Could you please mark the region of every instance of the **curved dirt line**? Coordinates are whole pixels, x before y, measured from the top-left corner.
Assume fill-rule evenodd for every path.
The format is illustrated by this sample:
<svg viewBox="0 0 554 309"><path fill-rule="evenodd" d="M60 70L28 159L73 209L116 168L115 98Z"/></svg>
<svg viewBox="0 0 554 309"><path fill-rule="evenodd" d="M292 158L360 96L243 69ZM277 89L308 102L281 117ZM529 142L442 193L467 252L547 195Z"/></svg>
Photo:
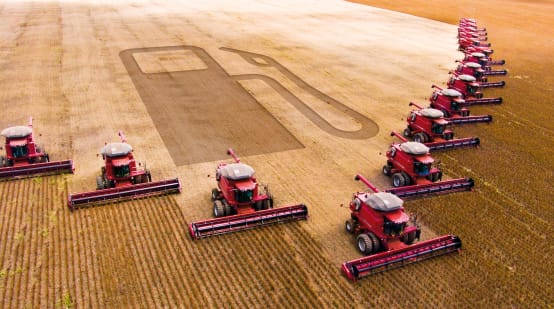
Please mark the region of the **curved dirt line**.
<svg viewBox="0 0 554 309"><path fill-rule="evenodd" d="M308 118L321 129L330 134L341 137L353 139L365 139L373 137L378 133L379 129L378 125L372 120L322 92L310 85L271 57L255 53L224 47L219 48L225 51L236 53L249 63L256 66L276 68L282 74L298 86L313 96L341 111L345 114L351 117L361 124L362 128L356 131L346 131L338 129L331 125L312 109L273 78L259 74L252 74L236 75L230 76L236 80L259 79L264 81L280 94L284 98L292 104Z"/></svg>

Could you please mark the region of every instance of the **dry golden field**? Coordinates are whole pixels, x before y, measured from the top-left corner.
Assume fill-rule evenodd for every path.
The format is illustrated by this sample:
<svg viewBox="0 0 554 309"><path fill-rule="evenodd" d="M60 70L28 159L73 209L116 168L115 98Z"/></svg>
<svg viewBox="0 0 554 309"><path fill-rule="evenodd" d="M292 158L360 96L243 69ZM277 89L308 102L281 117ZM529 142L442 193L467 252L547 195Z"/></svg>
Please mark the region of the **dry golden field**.
<svg viewBox="0 0 554 309"><path fill-rule="evenodd" d="M548 36L554 24L554 5L546 1L457 1L446 5L440 1L365 1L369 6L342 1L140 1L0 1L0 127L23 124L33 115L36 138L55 160L73 158L76 168L75 174L0 182L0 308L194 308L297 307L320 308L424 307L459 308L548 308L554 306L554 268L553 153L554 41ZM509 72L506 89L484 91L489 96L502 95L503 105L471 108L473 114L491 113L494 123L454 129L459 136L479 135L482 147L436 154L447 177L471 177L477 181L475 191L407 202L406 209L418 213L424 225L424 238L453 232L463 240L462 254L430 260L351 283L340 273L340 262L360 256L343 226L351 193L364 188L352 179L358 171L382 188L391 181L380 174L391 129L402 130L409 101L425 101L433 83L444 84L461 55L456 49L456 21L461 17L474 17L487 28L497 59L505 58ZM225 149L232 146L243 161L255 167L259 181L270 184L277 206L302 202L309 206L309 220L194 241L188 235L187 224L211 216L210 190L215 184L214 173L217 163L226 159ZM66 205L68 193L93 190L102 160L96 155L105 141L115 141L121 128L139 159L147 162L155 180L179 176L183 185L182 194L124 202L70 212ZM381 7L408 14L372 8Z"/></svg>

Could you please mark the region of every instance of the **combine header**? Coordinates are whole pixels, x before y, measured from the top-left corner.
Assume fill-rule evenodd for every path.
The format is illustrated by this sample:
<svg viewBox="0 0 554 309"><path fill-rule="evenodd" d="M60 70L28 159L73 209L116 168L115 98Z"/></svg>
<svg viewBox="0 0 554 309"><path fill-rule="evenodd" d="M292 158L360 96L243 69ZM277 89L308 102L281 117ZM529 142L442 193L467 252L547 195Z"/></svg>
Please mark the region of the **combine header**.
<svg viewBox="0 0 554 309"><path fill-rule="evenodd" d="M476 105L497 104L501 104L503 101L502 97L492 98L484 98L482 93L477 91L477 87L468 83L467 86L460 89L448 88L456 91L460 94L459 98L465 102L459 103L464 106ZM440 87L436 85L432 85L432 88L439 90L438 96L444 95L445 91ZM455 92L450 91L445 95L451 97L455 97Z"/></svg>
<svg viewBox="0 0 554 309"><path fill-rule="evenodd" d="M348 233L356 236L356 244L359 251L363 254L368 256L343 263L342 269L347 278L354 281L363 277L442 255L457 252L461 249L462 241L455 235L446 235L422 242L413 244L420 238L421 230L414 216L410 217L405 212L403 206L403 200L394 194L386 192L380 192L368 181L359 174L355 179L360 180L374 192L361 192L355 193L350 203L351 217L345 224L345 228Z"/></svg>
<svg viewBox="0 0 554 309"><path fill-rule="evenodd" d="M394 189L388 190L400 197L411 198L421 196L441 194L471 190L474 184L473 180L469 178L464 178L442 181L442 171L437 167L433 166L434 160L429 153L429 148L421 143L408 141L401 143L393 143L390 148L386 153L387 159L387 163L383 167L383 174L386 176L391 176ZM405 141L405 138L394 132L391 134Z"/></svg>
<svg viewBox="0 0 554 309"><path fill-rule="evenodd" d="M433 108L424 108L410 101L410 106L414 106L419 109L413 110L408 114L407 121L407 126L403 133L403 137L393 132L400 139L405 142L407 141L404 137L413 139L413 141L425 144L431 151L449 149L466 146L478 146L481 140L477 137L454 139L454 132L447 128L452 124L445 120L441 111Z"/></svg>
<svg viewBox="0 0 554 309"><path fill-rule="evenodd" d="M178 178L162 181L152 182L150 172L147 168L139 169L133 155L133 149L127 142L123 132L119 131L121 142L108 143L100 150L105 164L101 169L101 175L97 177L97 190L95 191L73 194L69 195L68 206L72 210L91 205L107 203L149 196L175 193L179 193L181 189L180 183Z"/></svg>
<svg viewBox="0 0 554 309"><path fill-rule="evenodd" d="M191 238L196 239L248 229L271 224L299 220L306 220L308 216L308 208L302 204L277 208L273 208L273 198L267 186L261 191L254 175L255 171L251 166L241 163L239 158L234 153L230 148L228 152L236 162L231 164L220 163L216 170L216 180L219 187L212 190L211 198L213 202L213 213L216 218L192 223L188 226Z"/></svg>
<svg viewBox="0 0 554 309"><path fill-rule="evenodd" d="M38 145L34 143L32 124L32 117L30 117L29 126L15 126L4 129L0 134L5 137L5 146L6 156L0 156L0 180L4 180L63 173L73 173L74 169L72 160L50 162L49 155Z"/></svg>

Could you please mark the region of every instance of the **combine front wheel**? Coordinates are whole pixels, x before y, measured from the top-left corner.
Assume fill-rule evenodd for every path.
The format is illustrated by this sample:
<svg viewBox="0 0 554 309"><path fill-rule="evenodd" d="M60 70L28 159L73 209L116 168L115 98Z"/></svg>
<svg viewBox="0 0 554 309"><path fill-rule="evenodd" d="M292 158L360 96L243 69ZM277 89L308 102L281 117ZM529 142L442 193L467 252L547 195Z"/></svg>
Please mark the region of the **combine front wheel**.
<svg viewBox="0 0 554 309"><path fill-rule="evenodd" d="M365 255L370 255L373 251L373 243L368 234L359 234L357 238L357 246L359 251Z"/></svg>
<svg viewBox="0 0 554 309"><path fill-rule="evenodd" d="M98 176L96 180L97 184L97 190L105 189L105 186L102 176Z"/></svg>
<svg viewBox="0 0 554 309"><path fill-rule="evenodd" d="M219 200L215 200L213 204L213 211L214 217L221 217L225 216L225 211L223 203Z"/></svg>
<svg viewBox="0 0 554 309"><path fill-rule="evenodd" d="M408 245L411 245L414 241L416 237L416 231L412 231L412 232L404 234L401 238L401 241Z"/></svg>
<svg viewBox="0 0 554 309"><path fill-rule="evenodd" d="M394 187L400 187L405 186L405 179L403 174L401 173L396 173L392 175L392 182Z"/></svg>
<svg viewBox="0 0 554 309"><path fill-rule="evenodd" d="M414 141L419 143L423 143L427 142L427 139L425 134L423 133L419 133L415 134L413 139Z"/></svg>

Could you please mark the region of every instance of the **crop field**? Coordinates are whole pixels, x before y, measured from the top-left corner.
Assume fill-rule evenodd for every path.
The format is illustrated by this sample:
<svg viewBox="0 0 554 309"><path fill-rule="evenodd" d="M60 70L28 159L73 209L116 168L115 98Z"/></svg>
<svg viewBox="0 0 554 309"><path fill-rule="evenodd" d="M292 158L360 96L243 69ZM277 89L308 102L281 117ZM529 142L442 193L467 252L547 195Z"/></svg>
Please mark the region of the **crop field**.
<svg viewBox="0 0 554 309"><path fill-rule="evenodd" d="M262 308L287 307L324 308L422 307L441 308L548 308L554 306L554 208L554 122L553 39L548 35L554 26L554 5L544 1L458 1L446 4L441 1L279 1L44 1L0 1L0 128L25 124L32 115L36 141L47 149L52 160L74 159L76 173L13 180L0 182L0 308ZM461 54L456 49L456 23L460 17L472 17L487 28L495 59L507 59L508 76L491 78L506 81L506 88L484 91L487 96L503 96L502 105L471 107L472 114L493 114L493 123L453 128L457 137L479 136L481 147L435 153L447 178L471 177L477 182L473 191L406 202L407 211L417 213L426 239L445 234L457 234L464 244L461 253L428 260L350 283L341 273L340 263L360 256L344 226L352 193L365 188L352 178L359 172L382 189L391 185L381 171L392 130L403 130L410 100L424 103L434 84L444 85ZM306 203L310 219L193 241L188 234L188 223L212 217L210 191L216 184L214 172L218 162L232 162L225 152L231 146L244 162L255 168L258 181L270 185L277 206ZM103 160L97 155L104 142L117 141L117 131L123 129L137 159L148 165L155 181L179 176L183 189L180 194L140 199L69 211L67 203L68 194L93 190Z"/></svg>

